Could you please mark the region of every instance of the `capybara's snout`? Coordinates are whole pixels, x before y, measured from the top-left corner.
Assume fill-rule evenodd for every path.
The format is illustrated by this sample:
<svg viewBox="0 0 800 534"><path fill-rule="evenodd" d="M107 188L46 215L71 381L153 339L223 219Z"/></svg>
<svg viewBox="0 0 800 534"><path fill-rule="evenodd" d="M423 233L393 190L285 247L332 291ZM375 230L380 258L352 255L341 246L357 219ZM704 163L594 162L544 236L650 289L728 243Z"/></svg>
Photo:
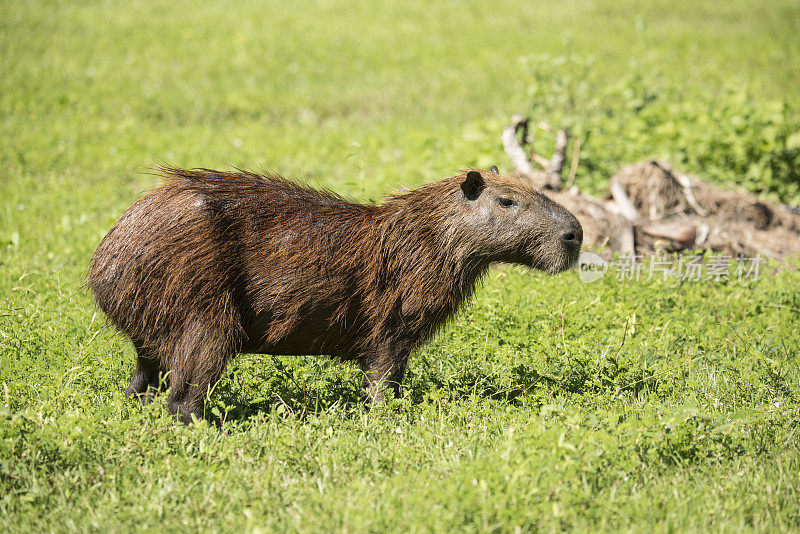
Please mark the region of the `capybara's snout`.
<svg viewBox="0 0 800 534"><path fill-rule="evenodd" d="M551 272L559 272L570 268L576 264L579 256L583 238L583 230L581 224L573 214L559 205L560 212L557 218L560 224L557 231L559 235L558 239L560 245L563 249L562 255L565 261L558 266Z"/></svg>
<svg viewBox="0 0 800 534"><path fill-rule="evenodd" d="M583 239L583 230L581 224L575 216L561 205L540 194L540 208L534 213L535 222L530 228L530 237L529 254L532 260L531 265L548 273L553 274L568 270L576 264L580 253Z"/></svg>

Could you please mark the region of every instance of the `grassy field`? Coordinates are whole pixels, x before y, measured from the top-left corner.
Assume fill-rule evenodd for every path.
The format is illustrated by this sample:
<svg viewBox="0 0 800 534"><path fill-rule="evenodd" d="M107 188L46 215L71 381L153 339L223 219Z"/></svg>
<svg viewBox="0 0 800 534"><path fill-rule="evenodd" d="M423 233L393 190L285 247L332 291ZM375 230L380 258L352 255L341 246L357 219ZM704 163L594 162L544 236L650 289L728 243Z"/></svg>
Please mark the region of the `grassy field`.
<svg viewBox="0 0 800 534"><path fill-rule="evenodd" d="M758 280L704 282L604 280L584 285L574 271L551 278L511 266L492 270L471 306L413 357L402 395L386 412L372 413L360 398L358 370L321 359L242 355L230 366L208 401L208 421L189 427L174 424L161 401L142 409L122 395L135 363L133 347L108 329L81 284L91 253L118 215L156 181L144 171L156 161L188 166L269 168L365 200L378 200L388 190L425 183L469 165L508 167L498 135L514 111L572 130L584 141L576 184L596 193L620 164L658 155L707 180L737 184L787 203L800 203L800 10L794 1L598 1L380 4L372 2L0 2L0 515L3 530L26 532L78 530L421 531L607 530L612 531L797 531L800 527L800 304L798 260L765 267ZM542 135L535 146L547 153L550 141Z"/></svg>

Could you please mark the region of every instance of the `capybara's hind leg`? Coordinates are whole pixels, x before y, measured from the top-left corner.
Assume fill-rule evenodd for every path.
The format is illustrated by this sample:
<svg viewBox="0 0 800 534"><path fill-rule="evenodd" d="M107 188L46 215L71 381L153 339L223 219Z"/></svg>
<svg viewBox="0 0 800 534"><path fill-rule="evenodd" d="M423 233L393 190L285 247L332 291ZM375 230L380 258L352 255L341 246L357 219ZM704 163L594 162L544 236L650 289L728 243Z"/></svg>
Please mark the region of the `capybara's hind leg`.
<svg viewBox="0 0 800 534"><path fill-rule="evenodd" d="M192 415L197 419L202 419L204 415L205 399L210 387L218 381L222 373L228 355L223 356L220 352L221 362L216 370L209 372L194 368L174 370L170 377L170 391L167 402L167 406L170 412L178 416L183 423L188 424L192 422Z"/></svg>
<svg viewBox="0 0 800 534"><path fill-rule="evenodd" d="M167 405L171 413L178 415L181 421L187 424L192 423L192 416L198 419L204 418L204 402L210 387L219 380L229 357L233 355L232 345L222 336L217 336L210 332L198 332L196 328L194 333L188 332L184 335L174 357L172 370L170 376L170 390Z"/></svg>
<svg viewBox="0 0 800 534"><path fill-rule="evenodd" d="M131 397L135 396L143 405L149 403L158 390L161 375L159 362L152 351L145 349L139 344L135 344L138 355L136 368L125 394Z"/></svg>
<svg viewBox="0 0 800 534"><path fill-rule="evenodd" d="M192 423L194 419L203 419L204 415L204 400L205 392L201 393L201 386L193 384L190 386L182 388L173 386L167 402L167 407L171 413L178 416L181 422L188 425Z"/></svg>

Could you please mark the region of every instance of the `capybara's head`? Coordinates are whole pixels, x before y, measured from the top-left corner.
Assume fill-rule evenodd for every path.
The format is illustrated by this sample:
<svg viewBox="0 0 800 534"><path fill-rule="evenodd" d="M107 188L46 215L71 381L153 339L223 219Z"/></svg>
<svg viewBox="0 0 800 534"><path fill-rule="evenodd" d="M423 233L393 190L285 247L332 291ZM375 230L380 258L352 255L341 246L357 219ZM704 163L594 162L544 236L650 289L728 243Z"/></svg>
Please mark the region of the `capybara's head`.
<svg viewBox="0 0 800 534"><path fill-rule="evenodd" d="M502 176L489 172L471 170L462 175L461 190L461 207L463 211L461 239L469 241L473 251L492 261L524 264L550 273L561 272L573 266L578 259L583 237L582 227L574 215L560 205L538 192L530 182L523 178Z"/></svg>

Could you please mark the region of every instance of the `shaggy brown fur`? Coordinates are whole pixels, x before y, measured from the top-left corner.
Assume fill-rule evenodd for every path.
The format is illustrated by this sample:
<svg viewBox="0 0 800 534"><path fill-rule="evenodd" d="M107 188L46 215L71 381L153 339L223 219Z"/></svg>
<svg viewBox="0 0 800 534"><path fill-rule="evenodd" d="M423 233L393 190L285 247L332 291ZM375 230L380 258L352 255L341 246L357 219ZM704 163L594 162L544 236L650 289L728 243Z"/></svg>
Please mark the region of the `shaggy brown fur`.
<svg viewBox="0 0 800 534"><path fill-rule="evenodd" d="M574 216L521 180L473 170L390 197L383 205L363 205L271 175L163 168L166 184L146 195L125 212L101 242L94 256L87 283L108 319L134 343L139 359L127 393L148 402L165 374L171 389L167 407L187 422L203 415L204 398L210 385L218 380L229 358L239 352L278 354L324 354L360 363L371 398L381 401L383 386L398 389L410 352L431 337L471 294L478 280L492 262L520 263L554 273L569 268L577 260L583 232Z"/></svg>

